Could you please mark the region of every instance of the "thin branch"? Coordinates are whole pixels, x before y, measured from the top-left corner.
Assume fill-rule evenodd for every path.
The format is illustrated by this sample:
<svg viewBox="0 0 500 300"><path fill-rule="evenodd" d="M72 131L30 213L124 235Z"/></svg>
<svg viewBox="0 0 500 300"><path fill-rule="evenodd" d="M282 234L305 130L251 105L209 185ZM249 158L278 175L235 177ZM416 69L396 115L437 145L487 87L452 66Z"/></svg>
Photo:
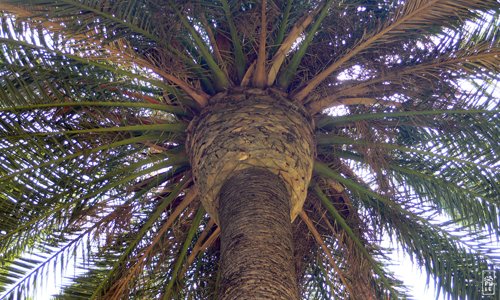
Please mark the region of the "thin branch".
<svg viewBox="0 0 500 300"><path fill-rule="evenodd" d="M204 13L202 13L200 19L201 22L204 27L205 31L206 32L208 37L215 56L215 58L218 64L223 65L224 63L224 59L223 59L218 46L215 36L211 27ZM226 75L227 77L227 72Z"/></svg>
<svg viewBox="0 0 500 300"><path fill-rule="evenodd" d="M215 221L211 218L209 222L195 244L191 253L187 260L187 266L188 266L194 262L194 260L200 251L202 251L208 247L215 239L219 234L220 233L220 229L218 226L212 233L205 242L206 237L209 233L215 223Z"/></svg>
<svg viewBox="0 0 500 300"><path fill-rule="evenodd" d="M184 81L150 64L149 66L153 71L167 80L175 84L194 100L200 107L205 107L207 104L210 97L209 95L199 90L196 90L191 87Z"/></svg>
<svg viewBox="0 0 500 300"><path fill-rule="evenodd" d="M354 232L337 210L334 205L330 202L328 198L317 184L313 187L315 192L322 204L328 211L335 221L344 231L347 235L354 243L357 249L371 265L373 269L384 283L386 286L391 287L383 271L363 244L360 239ZM341 184L335 181L336 185L338 184L342 189L344 188ZM344 199L348 199L348 197L345 193Z"/></svg>
<svg viewBox="0 0 500 300"><path fill-rule="evenodd" d="M200 107L205 107L207 104L210 97L209 95L200 90L195 89L186 82L174 75L167 72L162 68L157 67L156 65L136 55L126 51L121 51L121 52L129 62L132 62L137 65L146 69L150 69L151 70L168 81L176 85L195 101ZM128 47L123 50L131 49L134 47Z"/></svg>
<svg viewBox="0 0 500 300"><path fill-rule="evenodd" d="M185 195L182 201L168 217L166 221L162 226L151 243L139 254L136 256L140 256L133 266L127 269L127 274L115 283L110 289L113 293L113 295L107 295L112 299L121 299L123 291L128 287L128 285L133 278L142 271L144 264L148 258L152 258L149 256L155 247L165 235L179 215L180 215L189 204L191 204L196 197L198 192L197 186L193 186Z"/></svg>
<svg viewBox="0 0 500 300"><path fill-rule="evenodd" d="M220 233L220 227L216 228L203 244L202 243L204 239L215 222L211 218L206 227L199 238L198 238L197 242L193 248L192 251L186 261L186 263L183 268L178 277L178 280L181 280L185 275L187 269L194 261L199 254L203 252L219 237Z"/></svg>
<svg viewBox="0 0 500 300"><path fill-rule="evenodd" d="M174 189L167 198L162 201L158 206L153 213L151 213L148 219L141 228L135 235L135 239L130 243L126 249L115 263L113 267L103 279L101 283L95 290L92 295L91 299L95 299L101 297L103 292L109 285L111 280L115 279L117 273L129 257L129 256L153 225L158 219L172 201L177 198L183 189L186 188L191 181L191 176L187 176L179 182Z"/></svg>
<svg viewBox="0 0 500 300"><path fill-rule="evenodd" d="M301 220L303 220L314 237L325 253L331 266L333 267L340 279L348 291L350 295L355 295L350 284L347 281L345 277L343 272L336 263L330 251L322 239L321 236L308 216L303 209L300 213Z"/></svg>
<svg viewBox="0 0 500 300"><path fill-rule="evenodd" d="M203 241L215 222L210 218L210 222L202 233L202 235L198 238L197 242L194 247L187 260L182 272L179 275L179 281L183 278L185 273L187 269L194 261L199 254L203 252L219 237L220 233L220 227L217 227L207 239L204 243Z"/></svg>
<svg viewBox="0 0 500 300"><path fill-rule="evenodd" d="M306 106L311 113L315 114L321 111L326 108L330 108L343 105L349 106L352 105L374 105L376 104L384 106L388 106L401 107L402 103L394 101L376 99L372 98L359 97L355 98L344 98L339 99L334 96L326 97L318 101L314 101Z"/></svg>
<svg viewBox="0 0 500 300"><path fill-rule="evenodd" d="M221 229L219 228L221 227L217 227L215 231L212 234L200 248L199 252L200 251L204 251L205 250L219 237Z"/></svg>
<svg viewBox="0 0 500 300"><path fill-rule="evenodd" d="M274 49L283 43L288 26L289 19L292 6L292 0L287 0L287 3L285 7L282 11L282 17L280 23L278 32L276 38L273 43L274 44L273 49ZM297 22L301 22L302 19L301 19ZM276 54L276 52L273 53Z"/></svg>
<svg viewBox="0 0 500 300"><path fill-rule="evenodd" d="M314 38L317 34L319 29L322 22L328 14L329 8L331 7L333 0L327 0L321 8L319 16L318 16L303 40L298 46L298 48L295 52L291 60L285 69L281 74L278 80L280 88L287 88L290 84L295 76L296 76L297 70L303 58L306 54L307 50L311 44Z"/></svg>
<svg viewBox="0 0 500 300"><path fill-rule="evenodd" d="M201 221L206 212L201 204L198 211L194 217L190 228L188 232L185 240L181 250L178 254L175 264L173 268L171 278L166 287L165 288L165 292L161 298L164 300L171 299L170 295L171 295L174 284L177 282L177 279L190 245L197 231Z"/></svg>

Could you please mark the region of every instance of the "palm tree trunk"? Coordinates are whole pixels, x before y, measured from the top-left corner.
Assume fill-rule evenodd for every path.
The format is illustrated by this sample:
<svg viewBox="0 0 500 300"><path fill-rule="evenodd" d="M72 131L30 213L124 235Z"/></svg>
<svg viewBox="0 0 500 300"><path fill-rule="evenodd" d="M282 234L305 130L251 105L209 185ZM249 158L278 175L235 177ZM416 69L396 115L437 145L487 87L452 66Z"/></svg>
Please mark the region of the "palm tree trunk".
<svg viewBox="0 0 500 300"><path fill-rule="evenodd" d="M291 300L299 298L293 260L292 231L290 216L290 196L281 178L266 169L254 167L235 172L222 186L219 196L219 212L221 231L221 269L222 279L218 299L278 299Z"/></svg>

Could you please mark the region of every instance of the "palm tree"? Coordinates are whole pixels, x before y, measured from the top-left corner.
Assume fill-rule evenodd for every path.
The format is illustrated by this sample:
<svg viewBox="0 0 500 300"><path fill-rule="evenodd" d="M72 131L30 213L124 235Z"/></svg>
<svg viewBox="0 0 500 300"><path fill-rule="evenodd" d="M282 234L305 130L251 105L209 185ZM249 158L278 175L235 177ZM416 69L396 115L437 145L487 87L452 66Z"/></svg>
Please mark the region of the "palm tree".
<svg viewBox="0 0 500 300"><path fill-rule="evenodd" d="M453 298L481 298L481 271L498 267L500 255L487 241L500 236L498 155L499 121L498 95L493 92L499 77L498 1L494 0L430 0L276 1L56 0L1 0L0 41L0 290L7 299L28 298L37 282L76 259L79 271L57 298L80 299L375 299L404 298L408 291L387 269L389 248L380 242L386 236L434 279L439 289Z"/></svg>

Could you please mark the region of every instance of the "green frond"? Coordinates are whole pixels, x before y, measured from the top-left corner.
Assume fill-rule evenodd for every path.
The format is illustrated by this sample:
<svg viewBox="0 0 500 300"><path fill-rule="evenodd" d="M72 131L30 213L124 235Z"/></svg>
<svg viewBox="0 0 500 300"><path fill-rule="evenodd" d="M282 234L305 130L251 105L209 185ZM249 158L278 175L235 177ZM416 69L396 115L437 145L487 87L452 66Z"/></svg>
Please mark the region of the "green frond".
<svg viewBox="0 0 500 300"><path fill-rule="evenodd" d="M94 124L105 125L106 119L99 114L92 116L80 113L73 108L65 114L78 116L78 119L58 116L56 110L28 110L17 114L8 110L1 113L1 148L10 150L0 153L0 181L4 187L0 194L0 216L2 220L0 242L2 261L16 263L19 256L29 247L38 243L58 236L76 234L73 226L112 204L113 199L127 197L127 191L136 179L143 180L156 177L149 175L169 168L180 169L186 166L187 160L182 152L172 151L153 155L149 155L145 143L155 143L163 136L161 132L153 136L128 134L127 126L111 128L111 136L104 127L89 131L78 129L72 132L82 136L96 130L102 134L79 138L70 134L73 128ZM61 130L57 136L41 134L41 129L54 131ZM17 290L24 282L20 282L11 291ZM135 129L148 125L132 125ZM7 278L11 278L11 274L5 269ZM59 124L54 123L53 119L60 119ZM153 180L155 186L161 183ZM98 113L88 111L87 114Z"/></svg>
<svg viewBox="0 0 500 300"><path fill-rule="evenodd" d="M317 257L317 261L313 264L311 264L310 269L311 277L306 286L305 296L309 299L332 299L337 297L342 298L346 296L346 294L341 284L332 277L332 272L328 269L326 264L321 257Z"/></svg>
<svg viewBox="0 0 500 300"><path fill-rule="evenodd" d="M127 5L112 4L108 5L100 5L96 1L60 0L55 1L37 0L22 1L8 0L13 5L19 5L18 10L23 9L27 12L31 12L36 18L40 19L44 18L49 19L63 19L67 21L65 30L73 32L76 35L82 35L95 38L98 37L110 42L114 39L119 39L124 35L139 34L151 40L163 44L162 40L155 31L151 6L147 1L129 1ZM80 23L70 20L73 15L79 15ZM110 35L105 33L114 31L123 33L121 35ZM92 32L91 28L99 28L98 33Z"/></svg>
<svg viewBox="0 0 500 300"><path fill-rule="evenodd" d="M285 9L283 10L283 14L281 19L279 23L279 27L278 32L275 39L273 43L274 45L275 50L278 50L277 45L281 45L285 38L285 35L287 30L290 25L290 16L293 4L293 0L288 0L286 3ZM271 52L272 55L276 54L273 52Z"/></svg>
<svg viewBox="0 0 500 300"><path fill-rule="evenodd" d="M88 259L92 253L92 247L83 248L80 241L84 238L95 240L104 229L119 226L117 216L121 213L127 214L130 209L131 205L135 201L139 200L142 195L151 188L157 186L172 175L169 175L150 182L143 187L143 191L134 195L119 194L110 192L112 187L105 187L107 194L100 198L98 203L89 203L86 207L85 203L81 203L77 204L77 209L73 209L71 212L57 211L50 212L45 218L39 218L46 223L40 224L32 229L23 228L23 230L35 235L29 244L37 249L42 241L52 241L50 247L43 251L48 253L49 256L39 265L25 271L30 273L21 281L17 281L15 286L10 287L10 292L21 291L25 291L24 284L34 276L42 276L38 270L53 262L66 253L66 260L77 256ZM1 268L6 283L11 282L16 275L7 268L9 266L3 266L6 268ZM24 258L15 259L15 256L7 256L9 251L3 252L2 261L6 262L11 261L14 265ZM117 184L123 184L139 176L151 173L152 169L146 169L145 172L140 172ZM68 247L72 247L73 251L77 246L83 250L84 255L73 253L68 253ZM2 241L1 245L4 245L5 239L14 232L7 231L7 235L1 237ZM55 219L57 224L49 225L45 220ZM78 235L68 243L63 237L69 237ZM81 268L85 271L89 265L85 264ZM41 231L36 229L45 227L47 230ZM15 251L21 253L22 249ZM121 204L120 199L125 199ZM65 263L59 263L62 267ZM120 204L116 206L117 200ZM63 221L65 217L68 221ZM21 244L16 247L22 247ZM80 224L84 224L83 228ZM24 239L28 238L23 236Z"/></svg>
<svg viewBox="0 0 500 300"><path fill-rule="evenodd" d="M181 282L173 295L174 298L190 297L193 299L210 299L216 297L220 278L219 267L219 242L215 239L210 246L197 256L191 266L187 266L186 271ZM206 232L213 232L209 235L213 235L216 231L212 229L212 225L208 229L207 226L212 223L208 222L202 230L209 230ZM197 238L199 242L202 237L203 233L200 233Z"/></svg>
<svg viewBox="0 0 500 300"><path fill-rule="evenodd" d="M188 19L183 14L176 6L176 4L172 3L171 4L182 24L186 28L190 34L194 42L202 56L205 60L210 69L213 73L215 78L214 83L219 91L229 87L229 82L224 73L217 64L204 41L196 30L190 23Z"/></svg>
<svg viewBox="0 0 500 300"><path fill-rule="evenodd" d="M142 167L152 162L147 160L126 168L118 169L92 181L86 180L72 186L60 183L59 186L66 187L71 194L67 195L63 193L53 193L50 188L36 191L24 187L29 185L26 180L17 179L15 183L7 182L2 201L2 215L6 215L4 219L12 221L2 225L3 234L0 238L0 246L2 250L2 257L7 259L16 257L31 243L51 232L61 230L66 226L66 222L77 222L80 214L89 213L93 205L97 205L108 197L112 198L113 190L140 177L172 166L171 162L161 162L136 172L137 167ZM73 193L83 195L79 197L73 198ZM38 187L44 183L40 177ZM132 171L134 175L122 176ZM13 216L18 216L14 220ZM158 157L158 160L164 157Z"/></svg>
<svg viewBox="0 0 500 300"><path fill-rule="evenodd" d="M389 119L394 118L396 122L400 120L400 117L408 117L403 120L408 120L413 121L412 117L437 115L460 114L468 115L469 114L495 114L500 113L500 110L470 109L462 109L458 110L432 110L420 111L416 110L397 112L372 113L356 114L345 116L331 117L326 115L322 115L318 123L318 127L328 129L331 125L339 126L356 122L357 121L364 121L382 119ZM429 124L424 122L420 124ZM417 117L415 121L419 121Z"/></svg>
<svg viewBox="0 0 500 300"><path fill-rule="evenodd" d="M355 197L359 198L363 206L367 208L375 228L386 231L394 241L399 242L401 246L419 266L425 267L426 271L436 279L440 288L455 297L470 295L475 295L481 292L481 279L482 270L487 270L497 263L500 258L499 254L488 249L481 251L481 242L490 240L481 233L464 228L459 228L447 222L435 225L430 217L420 217L415 206L411 212L405 206L413 207L411 203L400 204L376 193L351 179L345 178L322 163L317 163L314 168L317 173L338 181L346 186ZM428 245L436 245L436 247L428 247ZM456 276L448 276L452 273ZM469 235L466 240L465 234Z"/></svg>
<svg viewBox="0 0 500 300"><path fill-rule="evenodd" d="M387 178L394 180L394 186L400 186L402 197L410 199L414 199L424 205L428 202L432 203L437 211L446 213L453 220L475 230L481 230L487 227L490 233L499 232L500 214L496 197L499 187L489 187L488 183L498 181L496 174L484 170L476 171L480 176L476 177L473 170L461 167L448 167L445 172L439 172L443 165L433 160L416 159L408 157L391 163L385 168L391 171L386 174ZM363 162L363 156L344 152L337 152L340 157ZM467 173L467 177L462 175Z"/></svg>
<svg viewBox="0 0 500 300"><path fill-rule="evenodd" d="M16 54L27 51L33 52L31 54L42 56L49 55L53 55L55 59L62 60L67 59L73 62L74 65L85 64L105 71L109 71L119 75L126 76L131 79L141 80L155 86L169 90L172 89L167 85L159 80L148 77L126 69L122 69L116 65L98 61L92 58L91 56L87 57L64 52L60 50L47 48L46 47L34 45L27 42L14 40L10 39L0 38L0 43L13 46L21 50L16 52Z"/></svg>
<svg viewBox="0 0 500 300"><path fill-rule="evenodd" d="M103 222L98 222L83 230L73 228L70 234L65 235L71 239L68 241L60 235L52 237L53 241L45 245L38 243L36 248L32 248L24 257L20 257L12 261L6 259L2 259L3 264L0 269L0 284L3 297L12 297L17 294L19 299L19 294L23 297L28 298L37 292L38 284L47 273L54 272L61 272L59 276L63 275L67 266L74 261L77 255L83 257L88 256L87 250L90 244L90 234L103 224ZM101 221L110 222L109 218L105 218ZM3 287L9 287L7 291Z"/></svg>
<svg viewBox="0 0 500 300"><path fill-rule="evenodd" d="M188 250L192 242L196 232L199 230L199 226L206 211L200 206L192 222L189 230L180 252L178 256L176 257L176 261L173 269L169 283L166 285L164 293L162 299L170 299L173 291L173 287L179 275L179 271L184 263Z"/></svg>
<svg viewBox="0 0 500 300"><path fill-rule="evenodd" d="M101 37L76 36L74 42L64 43L58 43L69 28L63 23L50 23L57 25L51 26L52 31L39 32L36 28L39 24L32 19L18 30L15 24L23 22L12 18L8 18L3 21L5 26L0 41L9 51L4 51L6 74L13 74L5 79L14 81L14 87L19 84L35 91L30 97L50 96L59 100L68 98L67 94L75 95L75 91L84 89L85 93L79 94L87 97L96 95L96 91L105 92L111 91L130 101L138 96L140 100L155 99L141 91L130 91L131 87L142 89L148 85L156 88L156 92L161 95L163 91L168 91L170 100L178 101L180 99L187 106L192 100L203 104L206 96L186 82L158 66L156 61L134 50L134 46L125 41L120 40L112 43L104 43ZM177 90L182 90L193 99L187 99ZM21 64L13 58L22 57L26 63ZM79 34L69 30L68 35ZM191 59L185 58L185 62L193 63ZM53 79L64 78L67 82ZM61 16L57 22L67 17ZM166 79L169 83L164 82L160 77ZM63 92L58 85L63 85ZM70 85L75 82L79 85ZM152 100L157 103L162 101ZM30 68L25 67L30 64Z"/></svg>
<svg viewBox="0 0 500 300"><path fill-rule="evenodd" d="M382 148L401 151L401 152L412 153L416 153L424 156L433 158L437 160L443 160L448 162L455 163L463 165L468 165L473 168L486 169L491 169L493 170L498 169L494 166L490 166L479 163L476 161L471 161L449 155L443 155L435 153L438 150L451 150L444 146L440 145L442 149L434 149L435 152L406 147L395 144L383 143L378 144L362 141L358 141L344 137L340 136L324 135L319 135L317 141L319 145L343 144L358 145L372 146L375 148Z"/></svg>
<svg viewBox="0 0 500 300"><path fill-rule="evenodd" d="M308 33L306 35L303 41L301 42L288 65L283 71L280 76L278 80L280 86L286 89L289 85L291 81L295 76L298 68L304 55L306 54L308 48L314 37L319 29L322 22L327 15L333 1L331 0L327 0L323 5L319 14L316 18Z"/></svg>
<svg viewBox="0 0 500 300"><path fill-rule="evenodd" d="M247 63L245 54L243 53L243 49L241 43L241 39L236 28L234 18L231 11L231 8L227 0L221 0L222 8L226 17L231 37L231 41L233 45L234 59L235 66L237 71L239 81L242 80L245 72L245 68Z"/></svg>
<svg viewBox="0 0 500 300"><path fill-rule="evenodd" d="M358 54L376 47L382 47L386 44L391 44L394 40L401 41L406 40L427 34L443 31L443 27L456 27L463 26L465 20L472 20L478 17L480 11L486 12L498 8L496 1L492 0L484 1L469 1L465 0L461 1L443 0L411 0L403 3L386 22L376 27L374 31L369 33L364 32L359 41L356 41L351 49L310 80L305 87L295 94L294 98L302 102L308 95L313 90L334 72Z"/></svg>
<svg viewBox="0 0 500 300"><path fill-rule="evenodd" d="M111 276L118 276L114 281L106 282L114 288L119 285L121 276L129 276L127 266L132 269L133 265L129 265L131 259L133 261L139 258L144 249L150 247L149 237L157 230L158 220L147 219L148 214L164 215L167 210L159 211L158 206L167 207L173 203L173 199L179 195L178 191L172 193L164 191L171 187L179 189L181 185L176 178L183 175L184 171L176 170L159 174L150 180L145 180L137 185L134 197L118 199L119 206L110 215L110 221L112 226L106 227L95 233L93 238L98 241L89 251L91 260L82 262L78 265L79 273L72 281L70 285L66 286L62 294L56 296L57 299L73 299L77 298L90 299L95 291L104 285L102 279ZM139 237L128 234L129 229L148 232ZM162 205L161 200L167 198L168 205ZM126 258L122 254L127 250L130 257ZM120 269L114 269L121 260L122 264ZM131 275L137 276L136 272ZM109 218L105 216L102 220ZM143 288L148 284L144 283ZM148 260L153 258L148 256Z"/></svg>
<svg viewBox="0 0 500 300"><path fill-rule="evenodd" d="M375 176L388 179L394 191L401 191L407 199L417 198L423 204L432 203L438 211L443 210L454 220L477 230L488 228L490 232L499 230L498 207L499 202L496 196L499 192L498 161L497 154L498 119L494 110L486 114L478 114L471 110L439 117L431 114L411 115L404 116L405 113L387 113L384 120L377 119L375 114L365 120L376 130L386 128L385 120L397 129L392 136L384 136L385 142L370 141L359 137L352 131L343 130L346 135L324 134L317 134L318 145L331 145L318 148L321 154L335 153L338 157L366 164L373 170L387 170ZM332 124L323 127L333 129Z"/></svg>
<svg viewBox="0 0 500 300"><path fill-rule="evenodd" d="M147 103L125 102L100 102L97 101L93 102L73 102L51 103L41 104L35 105L13 106L2 108L0 108L0 112L10 112L43 109L49 108L64 107L62 108L77 107L116 107L139 108L144 108L164 111L178 115L186 115L186 112L178 107L161 104Z"/></svg>
<svg viewBox="0 0 500 300"><path fill-rule="evenodd" d="M370 254L361 240L361 237L356 234L339 212L317 184L313 188L316 194L333 218L335 224L339 224L342 229L354 244L357 250L349 249L350 252L359 252L362 257L357 259L368 262L369 267L376 275L377 280L381 282L381 287L378 288L385 293L388 293L394 297L399 297L400 291L396 291L394 288L395 284L391 278L387 278L385 272L380 268L380 263L376 261L371 253ZM368 266L361 262L364 268L368 268Z"/></svg>
<svg viewBox="0 0 500 300"><path fill-rule="evenodd" d="M112 269L106 277L98 287L93 292L92 298L98 298L102 296L106 290L113 282L117 276L117 272L121 270L129 256L135 249L144 236L151 228L171 202L177 197L178 197L187 182L188 178L185 178L184 180L178 183L175 189L155 210L141 228L139 232L135 235L135 239L128 244L126 249L114 265Z"/></svg>

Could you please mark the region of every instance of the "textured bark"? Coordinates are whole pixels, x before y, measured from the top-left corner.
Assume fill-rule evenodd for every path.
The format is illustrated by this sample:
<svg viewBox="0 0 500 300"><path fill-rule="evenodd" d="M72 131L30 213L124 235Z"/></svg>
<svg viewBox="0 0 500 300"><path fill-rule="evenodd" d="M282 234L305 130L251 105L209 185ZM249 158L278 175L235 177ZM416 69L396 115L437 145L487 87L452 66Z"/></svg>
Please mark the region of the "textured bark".
<svg viewBox="0 0 500 300"><path fill-rule="evenodd" d="M293 258L292 235L292 226L290 218L289 193L284 183L280 177L267 170L259 168L248 168L236 172L225 182L220 191L219 204L221 235L221 269L222 279L219 294L219 299L276 299L293 300L299 298Z"/></svg>
<svg viewBox="0 0 500 300"><path fill-rule="evenodd" d="M307 193L307 188L311 177L315 151L315 145L313 139L313 127L311 118L302 106L293 103L277 91L270 89L234 89L217 95L211 98L208 105L191 123L188 129L188 138L186 144L193 170L193 176L200 192L200 198L206 210L219 225L218 206L218 197L221 186L235 171L253 167L264 168L279 176L283 181L289 193L291 220L295 218L301 210Z"/></svg>

